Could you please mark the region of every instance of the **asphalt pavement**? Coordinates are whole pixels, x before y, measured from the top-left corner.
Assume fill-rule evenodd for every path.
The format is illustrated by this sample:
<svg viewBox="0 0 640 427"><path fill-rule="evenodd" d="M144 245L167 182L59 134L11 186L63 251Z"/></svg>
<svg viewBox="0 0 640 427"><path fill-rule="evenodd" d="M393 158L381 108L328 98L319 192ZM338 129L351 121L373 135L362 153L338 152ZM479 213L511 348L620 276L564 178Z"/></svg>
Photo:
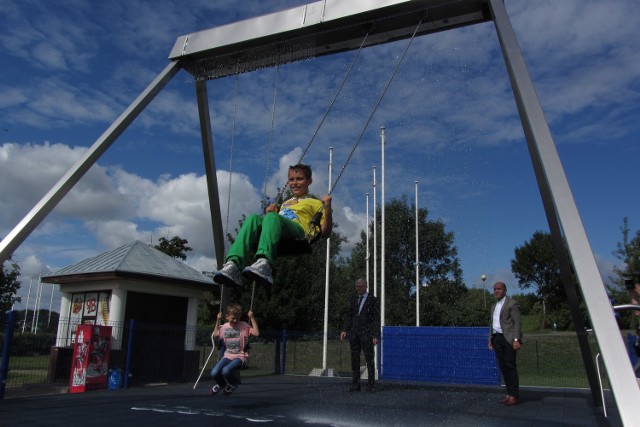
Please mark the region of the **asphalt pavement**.
<svg viewBox="0 0 640 427"><path fill-rule="evenodd" d="M193 383L163 384L112 390L98 390L73 394L67 393L0 399L0 426L59 426L70 425L103 426L227 426L231 427L263 425L284 426L506 426L581 426L623 426L610 396L606 398L607 418L601 408L594 408L590 390L525 388L521 390L520 405L509 407L497 403L504 391L499 387L477 386L454 386L438 384L379 382L375 393L369 393L365 387L359 392L349 392L349 379L331 377L268 376L246 378L232 395L208 395L209 381L201 381L194 390Z"/></svg>

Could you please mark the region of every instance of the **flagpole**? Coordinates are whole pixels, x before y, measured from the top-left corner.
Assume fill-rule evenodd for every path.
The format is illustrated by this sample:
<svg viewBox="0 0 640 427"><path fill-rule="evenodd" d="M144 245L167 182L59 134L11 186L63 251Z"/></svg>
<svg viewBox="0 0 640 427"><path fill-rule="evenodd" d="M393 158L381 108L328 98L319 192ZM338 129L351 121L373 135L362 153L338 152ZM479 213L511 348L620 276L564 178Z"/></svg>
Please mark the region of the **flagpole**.
<svg viewBox="0 0 640 427"><path fill-rule="evenodd" d="M419 259L419 234L418 229L419 225L418 216L418 182L416 179L415 184L415 243L416 257L415 261L416 283L416 326L419 327L420 325L420 310L419 308L420 296Z"/></svg>
<svg viewBox="0 0 640 427"><path fill-rule="evenodd" d="M24 332L28 317L28 311L30 299L31 289L32 288L33 276L31 276L28 290L28 294L26 303L26 307L24 316L23 320L22 329L21 333L23 334Z"/></svg>
<svg viewBox="0 0 640 427"><path fill-rule="evenodd" d="M373 249L374 253L373 258L373 293L377 298L377 280L378 276L377 271L378 260L377 253L377 216L376 187L376 166L373 166L373 221L374 225L373 230Z"/></svg>
<svg viewBox="0 0 640 427"><path fill-rule="evenodd" d="M370 270L370 246L369 237L370 233L369 228L370 223L369 220L369 194L368 191L365 195L366 203L366 219L365 224L366 224L365 228L366 236L366 274L367 288L369 288Z"/></svg>
<svg viewBox="0 0 640 427"><path fill-rule="evenodd" d="M323 360L322 365L323 375L327 375L327 356L328 334L328 319L329 297L329 287L330 265L330 236L326 240L326 251L325 274L325 296L324 319L323 342ZM331 187L332 183L332 163L333 147L329 147L329 151L328 194L330 194L332 189Z"/></svg>
<svg viewBox="0 0 640 427"><path fill-rule="evenodd" d="M385 316L385 234L385 158L384 154L385 146L385 129L383 125L381 128L381 180L382 184L381 189L381 293L381 340L383 345L380 348L380 373L384 376L384 338Z"/></svg>

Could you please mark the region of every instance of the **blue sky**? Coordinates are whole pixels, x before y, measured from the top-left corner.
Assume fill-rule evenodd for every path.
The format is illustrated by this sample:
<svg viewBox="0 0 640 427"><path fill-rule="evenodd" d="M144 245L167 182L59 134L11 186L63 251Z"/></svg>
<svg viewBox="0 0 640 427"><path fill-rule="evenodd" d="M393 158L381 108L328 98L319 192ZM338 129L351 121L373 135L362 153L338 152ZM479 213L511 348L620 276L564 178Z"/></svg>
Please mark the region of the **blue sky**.
<svg viewBox="0 0 640 427"><path fill-rule="evenodd" d="M488 274L487 286L500 279L516 288L509 266L516 247L527 241L536 230L549 231L493 24L486 23L417 38L333 193L338 230L355 244L365 223L365 193L372 193L372 167L380 164L380 126L386 126L386 197L414 196L416 179L419 183L419 206L428 208L430 218L444 221L448 231L454 232L467 286L482 286L480 274ZM0 237L8 233L168 63L168 56L178 36L303 4L302 0L188 1L0 1L0 170ZM617 261L611 254L621 237L622 218L629 216L632 230L640 228L636 173L639 154L640 70L640 11L635 0L590 1L505 0L507 8L562 161L585 228L605 282ZM187 262L199 270L215 269L193 79L182 70L28 239L16 251L13 258L23 266L23 309L31 278L136 240L155 243L160 236L181 235L194 249ZM223 213L226 220L231 139L235 139L229 223L232 229L242 213L258 211L263 188L271 128L276 70L271 68L207 83ZM278 72L278 91L267 194L272 196L312 136L356 52L345 53L281 66ZM326 193L329 146L334 146L334 180L343 165L408 40L363 49L347 83L304 160L314 167L313 193ZM48 302L51 288L46 287L41 300ZM57 310L59 298L54 291L53 309Z"/></svg>

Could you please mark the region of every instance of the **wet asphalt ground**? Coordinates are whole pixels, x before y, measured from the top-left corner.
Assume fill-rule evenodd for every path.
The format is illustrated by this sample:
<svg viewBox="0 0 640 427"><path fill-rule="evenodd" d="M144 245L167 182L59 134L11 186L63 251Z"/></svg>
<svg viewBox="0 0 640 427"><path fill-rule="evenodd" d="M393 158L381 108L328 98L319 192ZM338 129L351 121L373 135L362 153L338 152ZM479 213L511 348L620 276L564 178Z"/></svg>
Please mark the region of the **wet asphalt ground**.
<svg viewBox="0 0 640 427"><path fill-rule="evenodd" d="M69 393L27 397L6 397L0 401L0 426L61 426L65 425L108 426L257 426L471 426L475 427L486 426L622 426L620 419L610 394L606 399L606 419L601 408L594 408L590 390L525 388L521 390L520 404L509 408L496 402L504 394L500 387L378 382L376 393L368 393L366 386L359 392L349 392L349 380L344 378L288 376L247 377L232 395L208 395L209 381L201 381L194 390L193 383L160 385L113 390L99 390L73 394Z"/></svg>

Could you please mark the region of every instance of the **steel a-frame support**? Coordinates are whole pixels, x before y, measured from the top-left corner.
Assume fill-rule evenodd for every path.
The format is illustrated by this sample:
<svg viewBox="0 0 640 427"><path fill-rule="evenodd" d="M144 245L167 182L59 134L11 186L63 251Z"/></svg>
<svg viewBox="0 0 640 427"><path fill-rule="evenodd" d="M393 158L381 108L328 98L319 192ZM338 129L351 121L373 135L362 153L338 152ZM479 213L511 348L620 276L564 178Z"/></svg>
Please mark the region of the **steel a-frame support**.
<svg viewBox="0 0 640 427"><path fill-rule="evenodd" d="M515 35L502 0L489 0L492 14L519 112L555 248L558 255L564 283L574 319L579 343L595 403L603 404L593 358L587 341L586 332L581 316L574 280L574 273L580 287L584 301L587 307L594 331L620 415L625 425L632 425L640 419L640 391L607 294L556 148Z"/></svg>
<svg viewBox="0 0 640 427"><path fill-rule="evenodd" d="M212 225L214 246L216 255L217 269L222 268L224 261L224 234L220 206L220 201L213 145L213 141L208 100L206 81L200 80L195 80L196 92L204 160L211 220ZM225 292L226 284L224 288L221 287L221 307L225 308L228 305L230 292Z"/></svg>

